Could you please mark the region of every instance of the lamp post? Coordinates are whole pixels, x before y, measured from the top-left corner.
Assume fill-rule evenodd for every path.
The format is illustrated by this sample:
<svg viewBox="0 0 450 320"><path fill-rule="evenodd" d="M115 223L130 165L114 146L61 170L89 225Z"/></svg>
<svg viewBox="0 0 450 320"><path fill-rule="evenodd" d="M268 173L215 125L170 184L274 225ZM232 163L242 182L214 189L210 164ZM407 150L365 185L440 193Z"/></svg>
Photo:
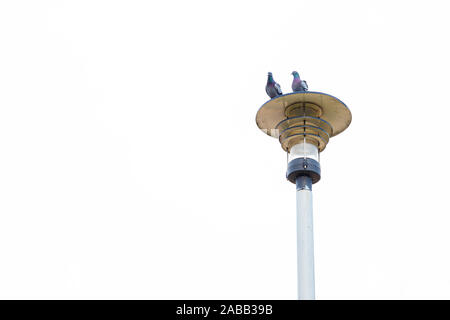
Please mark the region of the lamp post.
<svg viewBox="0 0 450 320"><path fill-rule="evenodd" d="M350 125L352 117L350 110L342 101L330 95L318 92L305 91L291 93L275 97L261 106L256 115L256 123L261 130L268 135L278 139L283 149L287 154L287 171L286 176L289 181L296 184L297 212L297 257L298 279L298 299L303 300L315 299L314 268L313 224L312 203L312 184L317 183L321 178L320 154L325 148L330 138L342 132Z"/></svg>

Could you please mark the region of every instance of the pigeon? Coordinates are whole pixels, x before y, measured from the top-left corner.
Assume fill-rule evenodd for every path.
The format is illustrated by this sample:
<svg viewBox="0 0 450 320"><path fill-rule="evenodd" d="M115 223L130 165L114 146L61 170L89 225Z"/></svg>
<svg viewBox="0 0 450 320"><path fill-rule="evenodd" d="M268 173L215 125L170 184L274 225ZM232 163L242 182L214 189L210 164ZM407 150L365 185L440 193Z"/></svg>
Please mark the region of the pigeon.
<svg viewBox="0 0 450 320"><path fill-rule="evenodd" d="M294 77L292 84L292 90L295 92L303 92L308 91L308 86L306 82L306 81L300 79L300 77L297 71L293 71L292 74Z"/></svg>
<svg viewBox="0 0 450 320"><path fill-rule="evenodd" d="M266 92L269 96L270 98L274 98L279 95L282 95L282 93L280 85L274 81L273 77L271 72L268 73L268 78L266 88Z"/></svg>

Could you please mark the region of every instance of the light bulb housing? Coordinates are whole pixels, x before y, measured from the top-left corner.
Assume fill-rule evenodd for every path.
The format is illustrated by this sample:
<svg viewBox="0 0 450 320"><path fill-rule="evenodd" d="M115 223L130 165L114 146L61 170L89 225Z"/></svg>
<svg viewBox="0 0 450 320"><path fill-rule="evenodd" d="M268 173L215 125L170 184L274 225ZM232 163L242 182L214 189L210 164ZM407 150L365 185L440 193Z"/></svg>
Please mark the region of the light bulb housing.
<svg viewBox="0 0 450 320"><path fill-rule="evenodd" d="M278 96L266 102L258 111L256 117L256 123L261 130L268 135L278 139L282 147L288 154L288 166L286 176L289 181L293 183L300 177L309 177L313 183L317 183L321 178L320 159L320 154L325 148L330 138L342 132L350 125L352 118L349 108L340 100L328 94L318 92L307 91L303 92L296 92Z"/></svg>

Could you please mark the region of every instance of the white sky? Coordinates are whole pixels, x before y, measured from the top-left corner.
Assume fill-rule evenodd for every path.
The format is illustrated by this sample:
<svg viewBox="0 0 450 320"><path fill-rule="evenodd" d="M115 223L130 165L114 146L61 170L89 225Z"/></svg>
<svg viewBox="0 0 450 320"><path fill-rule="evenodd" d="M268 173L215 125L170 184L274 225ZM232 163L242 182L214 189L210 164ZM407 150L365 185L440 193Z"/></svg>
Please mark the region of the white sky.
<svg viewBox="0 0 450 320"><path fill-rule="evenodd" d="M1 1L0 6L0 298L275 299L296 299L295 187L285 180L286 157L278 142L259 131L255 123L256 110L268 99L264 91L267 71L271 71L286 93L290 91L291 71L298 70L312 90L330 93L345 102L354 114L349 130L332 139L321 157L322 181L313 186L317 299L369 299L450 298L450 269L449 138L450 7L446 1L77 1Z"/></svg>

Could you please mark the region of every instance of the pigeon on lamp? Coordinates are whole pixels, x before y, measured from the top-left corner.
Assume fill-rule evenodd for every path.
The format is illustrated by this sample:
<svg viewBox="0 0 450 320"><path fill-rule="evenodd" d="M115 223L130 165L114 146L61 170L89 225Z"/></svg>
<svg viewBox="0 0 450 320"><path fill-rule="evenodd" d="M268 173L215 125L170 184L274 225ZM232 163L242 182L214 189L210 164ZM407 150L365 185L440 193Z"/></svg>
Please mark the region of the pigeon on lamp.
<svg viewBox="0 0 450 320"><path fill-rule="evenodd" d="M274 98L279 95L282 95L282 93L280 85L274 81L273 76L271 72L268 73L268 78L266 88L266 92L269 96L270 98Z"/></svg>
<svg viewBox="0 0 450 320"><path fill-rule="evenodd" d="M303 92L308 91L308 86L306 82L306 81L300 79L300 77L297 71L293 71L292 74L294 77L292 84L292 90L295 92Z"/></svg>

